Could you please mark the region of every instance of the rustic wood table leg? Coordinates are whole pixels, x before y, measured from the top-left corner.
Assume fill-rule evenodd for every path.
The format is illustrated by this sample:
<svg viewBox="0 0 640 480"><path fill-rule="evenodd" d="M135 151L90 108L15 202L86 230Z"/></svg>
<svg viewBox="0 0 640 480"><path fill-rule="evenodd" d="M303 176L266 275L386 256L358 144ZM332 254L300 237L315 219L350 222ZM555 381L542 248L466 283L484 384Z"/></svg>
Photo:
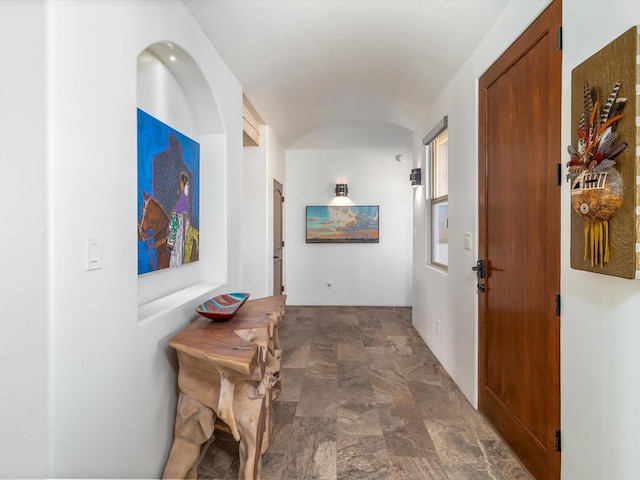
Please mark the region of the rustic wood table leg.
<svg viewBox="0 0 640 480"><path fill-rule="evenodd" d="M239 455L240 461L239 480L250 480L259 479L261 474L262 460L262 441L264 429L264 398L251 399L252 406L249 410L253 412L243 414L239 420L238 425L240 433ZM245 406L249 401L244 401Z"/></svg>
<svg viewBox="0 0 640 480"><path fill-rule="evenodd" d="M212 410L200 402L185 395L181 392L178 399L176 414L174 441L163 474L163 479L196 479L198 462L201 445L207 441L213 434L216 416Z"/></svg>
<svg viewBox="0 0 640 480"><path fill-rule="evenodd" d="M264 405L264 429L262 443L262 454L264 454L270 445L270 440L273 427L273 402L277 397L281 389L280 382L280 370L281 350L274 350L274 356L268 350L267 355L265 377L263 380L265 404Z"/></svg>

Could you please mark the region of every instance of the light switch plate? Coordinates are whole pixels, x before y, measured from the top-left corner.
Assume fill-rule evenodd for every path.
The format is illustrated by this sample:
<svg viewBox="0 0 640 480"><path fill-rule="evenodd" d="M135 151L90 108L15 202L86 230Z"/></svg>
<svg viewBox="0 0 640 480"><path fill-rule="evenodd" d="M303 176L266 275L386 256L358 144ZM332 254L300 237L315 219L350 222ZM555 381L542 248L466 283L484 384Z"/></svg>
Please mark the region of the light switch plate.
<svg viewBox="0 0 640 480"><path fill-rule="evenodd" d="M464 233L464 249L471 250L472 246L472 234L470 233Z"/></svg>
<svg viewBox="0 0 640 480"><path fill-rule="evenodd" d="M100 236L86 236L86 247L85 251L86 257L85 266L85 270L88 271L100 269L102 268L101 261L101 253Z"/></svg>

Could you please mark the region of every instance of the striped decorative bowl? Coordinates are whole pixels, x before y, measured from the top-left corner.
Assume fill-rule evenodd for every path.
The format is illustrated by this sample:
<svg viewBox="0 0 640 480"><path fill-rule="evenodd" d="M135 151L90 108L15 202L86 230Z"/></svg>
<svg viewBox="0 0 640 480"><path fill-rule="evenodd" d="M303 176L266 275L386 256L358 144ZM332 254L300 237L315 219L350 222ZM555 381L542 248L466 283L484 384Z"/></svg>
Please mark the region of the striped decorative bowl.
<svg viewBox="0 0 640 480"><path fill-rule="evenodd" d="M225 321L231 318L235 313L244 303L248 298L250 294L246 293L229 293L214 297L201 304L195 309L198 314L214 321Z"/></svg>

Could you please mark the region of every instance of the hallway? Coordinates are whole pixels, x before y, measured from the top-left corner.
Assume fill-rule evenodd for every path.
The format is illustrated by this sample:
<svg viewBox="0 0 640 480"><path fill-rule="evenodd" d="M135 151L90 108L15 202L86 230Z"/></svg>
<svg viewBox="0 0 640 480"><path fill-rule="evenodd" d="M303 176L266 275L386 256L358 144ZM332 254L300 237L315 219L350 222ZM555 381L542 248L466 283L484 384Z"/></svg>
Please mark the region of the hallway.
<svg viewBox="0 0 640 480"><path fill-rule="evenodd" d="M510 452L479 413L473 409L411 325L411 309L388 307L305 307L289 306L280 336L283 347L282 377L283 389L275 404L274 434L270 448L263 458L262 478L295 480L310 479L456 479L460 480L497 479L506 480L530 478ZM199 468L199 479L236 479L238 475L237 444L230 435L216 432L216 439L207 452Z"/></svg>

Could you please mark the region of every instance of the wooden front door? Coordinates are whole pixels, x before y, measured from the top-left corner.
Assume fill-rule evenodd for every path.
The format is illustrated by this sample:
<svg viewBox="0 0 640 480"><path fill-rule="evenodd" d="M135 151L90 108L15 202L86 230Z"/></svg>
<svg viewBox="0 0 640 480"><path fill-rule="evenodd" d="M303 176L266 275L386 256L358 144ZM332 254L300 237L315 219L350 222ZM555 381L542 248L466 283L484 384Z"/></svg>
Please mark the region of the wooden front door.
<svg viewBox="0 0 640 480"><path fill-rule="evenodd" d="M284 294L283 281L283 249L284 245L283 234L283 209L284 197L282 184L274 180L274 185L273 196L274 206L273 223L274 227L273 236L274 247L273 258L273 295L279 295Z"/></svg>
<svg viewBox="0 0 640 480"><path fill-rule="evenodd" d="M560 126L561 110L561 52L558 48L557 33L561 23L561 3L555 0L514 44L488 69L479 82L479 256L486 261L486 278L478 280L485 287L479 289L479 408L508 443L534 476L539 479L560 479L560 455L556 450L556 430L560 427L559 338L560 320L555 308L560 286L560 187L557 180L556 165L561 162Z"/></svg>

